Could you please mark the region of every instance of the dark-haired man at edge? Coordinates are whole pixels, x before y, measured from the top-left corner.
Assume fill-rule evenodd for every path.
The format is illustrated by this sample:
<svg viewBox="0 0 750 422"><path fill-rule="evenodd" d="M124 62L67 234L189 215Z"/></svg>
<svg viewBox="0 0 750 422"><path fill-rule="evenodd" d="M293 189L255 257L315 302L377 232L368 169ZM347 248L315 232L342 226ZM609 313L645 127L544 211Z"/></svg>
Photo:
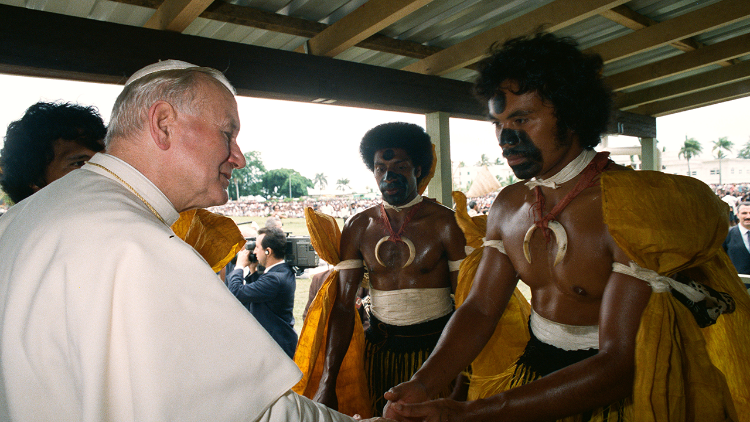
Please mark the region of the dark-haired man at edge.
<svg viewBox="0 0 750 422"><path fill-rule="evenodd" d="M418 194L418 185L428 176L433 159L430 138L418 125L398 122L380 125L367 132L361 142L360 151L364 162L374 175L383 197L383 202L351 217L344 226L340 243L341 269L337 296L330 317L324 370L315 399L335 409L338 405L335 389L338 372L351 339L354 325L356 293L367 267L369 275L371 301L370 326L366 333L365 369L375 413L380 414L385 403L383 395L390 387L408 379L429 355L453 310L451 294L455 290L459 262L465 257L463 235L455 220L453 211Z"/></svg>
<svg viewBox="0 0 750 422"><path fill-rule="evenodd" d="M15 204L73 170L79 168L96 153L104 149L104 140L106 129L99 113L95 107L89 107L68 103L56 103L38 102L27 109L22 118L9 124L0 156L0 185Z"/></svg>
<svg viewBox="0 0 750 422"><path fill-rule="evenodd" d="M535 37L510 40L484 62L475 90L487 103L503 155L517 177L525 180L502 190L491 207L488 217L484 252L470 293L451 319L432 355L410 381L394 388L385 395L389 402L384 415L388 417L442 422L475 420L544 421L575 417L575 421L632 420L630 401L635 377L636 334L653 290L660 295L666 278L649 269L638 267L613 238L604 219L601 179L632 174L608 160L608 154L592 151L608 121L610 97L600 78L602 58L582 54L572 40L539 33ZM531 338L510 373L506 387L476 401L429 400L477 356L491 336L520 278L530 286L532 311L529 323ZM731 402L719 404L718 416L701 420L725 420L734 416Z"/></svg>

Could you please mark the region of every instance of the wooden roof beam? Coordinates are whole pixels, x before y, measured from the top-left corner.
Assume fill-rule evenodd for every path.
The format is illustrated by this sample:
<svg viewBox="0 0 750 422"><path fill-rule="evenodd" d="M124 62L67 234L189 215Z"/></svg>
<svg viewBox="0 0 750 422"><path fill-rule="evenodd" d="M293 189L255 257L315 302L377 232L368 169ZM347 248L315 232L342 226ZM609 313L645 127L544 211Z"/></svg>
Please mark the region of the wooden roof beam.
<svg viewBox="0 0 750 422"><path fill-rule="evenodd" d="M705 66L736 58L750 53L750 34L746 34L698 49L694 51L685 53L660 61L608 76L607 80L611 88L616 91L622 90Z"/></svg>
<svg viewBox="0 0 750 422"><path fill-rule="evenodd" d="M145 28L163 30L167 30L182 33L214 0L165 0L147 22L144 26Z"/></svg>
<svg viewBox="0 0 750 422"><path fill-rule="evenodd" d="M707 90L701 91L667 100L647 104L631 110L631 112L658 117L679 112L740 98L750 96L750 79L744 80L720 86Z"/></svg>
<svg viewBox="0 0 750 422"><path fill-rule="evenodd" d="M329 25L313 21L264 11L244 6L240 6L215 0L200 16L202 18L275 32L308 38L312 38L326 29ZM398 40L379 34L375 34L356 45L362 48L414 58L421 59L441 51L442 47L426 46L415 42L404 40ZM150 8L157 8L161 0L109 0L116 2Z"/></svg>
<svg viewBox="0 0 750 422"><path fill-rule="evenodd" d="M566 27L600 13L605 10L624 4L628 0L578 0L574 2L567 0L557 0L550 3L469 39L445 49L433 55L407 66L403 70L432 75L444 75L457 69L469 66L482 59L491 45L495 42L527 34L544 24L546 30L551 32Z"/></svg>
<svg viewBox="0 0 750 422"><path fill-rule="evenodd" d="M630 29L639 30L657 24L658 22L648 17L635 12L625 5L622 5L600 13L600 15L612 21ZM692 37L669 43L672 46L684 52L693 51L704 46L704 44ZM731 66L735 61L726 61L717 63L722 66Z"/></svg>
<svg viewBox="0 0 750 422"><path fill-rule="evenodd" d="M320 56L334 57L348 49L356 45L390 25L431 2L433 0L370 0L308 40L307 44L307 53Z"/></svg>
<svg viewBox="0 0 750 422"><path fill-rule="evenodd" d="M731 66L705 72L656 86L628 93L622 93L616 97L615 104L617 108L625 110L632 109L644 104L676 97L741 80L750 79L750 60L748 61L743 61Z"/></svg>
<svg viewBox="0 0 750 422"><path fill-rule="evenodd" d="M682 15L675 18L646 27L629 34L594 46L586 50L585 52L599 54L607 64L608 63L681 40L702 33L743 20L750 17L750 2L746 0L725 0Z"/></svg>

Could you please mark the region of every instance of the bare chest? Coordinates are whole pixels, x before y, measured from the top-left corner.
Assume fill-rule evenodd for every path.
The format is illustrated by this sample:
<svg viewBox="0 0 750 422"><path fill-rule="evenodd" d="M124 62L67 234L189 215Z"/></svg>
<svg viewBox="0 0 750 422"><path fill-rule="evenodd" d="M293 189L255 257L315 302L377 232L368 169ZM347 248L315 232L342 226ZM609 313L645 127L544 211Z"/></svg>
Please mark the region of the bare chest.
<svg viewBox="0 0 750 422"><path fill-rule="evenodd" d="M534 223L540 220L540 215L533 206L534 201L527 201L501 217L501 234L507 254L519 276L538 295L562 295L572 300L589 301L601 298L611 271L612 258L611 239L603 221L600 195L598 190L587 190L580 194L548 222L548 228L539 227ZM542 218L554 207L555 203L548 203L542 213Z"/></svg>

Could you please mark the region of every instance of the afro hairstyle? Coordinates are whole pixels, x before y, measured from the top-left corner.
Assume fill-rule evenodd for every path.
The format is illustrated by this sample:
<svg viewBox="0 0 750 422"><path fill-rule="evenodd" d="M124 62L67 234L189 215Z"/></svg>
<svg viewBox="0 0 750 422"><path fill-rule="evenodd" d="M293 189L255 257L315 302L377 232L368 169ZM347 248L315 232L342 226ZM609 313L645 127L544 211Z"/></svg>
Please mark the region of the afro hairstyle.
<svg viewBox="0 0 750 422"><path fill-rule="evenodd" d="M414 166L421 168L421 173L417 180L418 184L429 173L433 159L432 144L429 136L421 126L415 124L403 122L392 122L379 125L366 132L360 144L360 154L364 163L370 171L374 171L374 156L377 151L388 148L400 148L406 151Z"/></svg>

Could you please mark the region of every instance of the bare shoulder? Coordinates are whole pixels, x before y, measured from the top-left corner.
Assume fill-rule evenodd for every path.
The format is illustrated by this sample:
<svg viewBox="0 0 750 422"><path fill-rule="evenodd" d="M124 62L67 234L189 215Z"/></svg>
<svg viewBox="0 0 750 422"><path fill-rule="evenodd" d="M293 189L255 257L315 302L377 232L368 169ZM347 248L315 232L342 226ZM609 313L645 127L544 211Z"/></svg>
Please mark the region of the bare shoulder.
<svg viewBox="0 0 750 422"><path fill-rule="evenodd" d="M429 213L432 218L455 219L455 212L450 208L436 201L430 199L424 200L424 207Z"/></svg>
<svg viewBox="0 0 750 422"><path fill-rule="evenodd" d="M503 188L498 194L492 204L490 210L490 214L497 213L502 213L510 209L516 209L524 202L529 194L530 190L524 184L524 180Z"/></svg>
<svg viewBox="0 0 750 422"><path fill-rule="evenodd" d="M342 236L346 236L352 233L358 233L364 231L369 225L371 220L378 217L378 209L377 205L372 207L368 208L363 211L356 214L347 219L342 229Z"/></svg>

